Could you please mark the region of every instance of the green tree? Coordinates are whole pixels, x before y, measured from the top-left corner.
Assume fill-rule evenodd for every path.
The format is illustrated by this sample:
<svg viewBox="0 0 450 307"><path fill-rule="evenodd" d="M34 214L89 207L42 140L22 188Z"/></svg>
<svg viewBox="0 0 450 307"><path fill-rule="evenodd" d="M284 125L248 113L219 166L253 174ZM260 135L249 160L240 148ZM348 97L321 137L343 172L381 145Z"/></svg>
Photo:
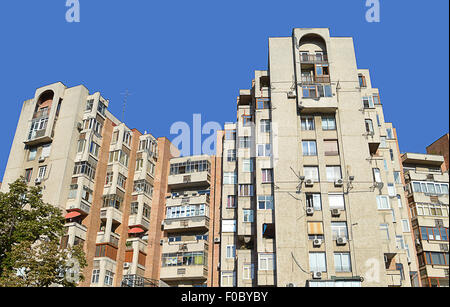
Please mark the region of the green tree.
<svg viewBox="0 0 450 307"><path fill-rule="evenodd" d="M9 192L0 194L0 286L31 286L36 287L61 286L76 286L77 282L84 279L81 271L86 265L85 254L79 246L74 247L60 248L59 243L64 231L65 222L61 210L49 204L43 202L40 187L28 187L22 177L9 185Z"/></svg>

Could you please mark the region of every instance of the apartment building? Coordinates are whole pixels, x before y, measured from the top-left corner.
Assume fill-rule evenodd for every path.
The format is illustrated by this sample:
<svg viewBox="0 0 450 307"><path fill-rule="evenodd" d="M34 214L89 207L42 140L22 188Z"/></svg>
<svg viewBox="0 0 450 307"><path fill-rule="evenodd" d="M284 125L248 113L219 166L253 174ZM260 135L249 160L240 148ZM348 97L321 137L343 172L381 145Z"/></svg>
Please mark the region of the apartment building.
<svg viewBox="0 0 450 307"><path fill-rule="evenodd" d="M2 191L6 191L10 183L23 176L30 185L40 185L43 189L43 200L59 208L66 214L66 233L61 242L62 246L82 244L86 253L88 265L84 272L86 279L80 286L119 286L124 282L128 285L146 284L156 286L160 285L159 278L161 252L160 239L162 234L161 223L163 219L170 159L177 155L177 151L166 138L156 138L147 133L143 134L121 122L108 111L108 101L97 92L92 94L82 85L69 88L58 82L36 90L34 98L24 101L3 180Z"/></svg>
<svg viewBox="0 0 450 307"><path fill-rule="evenodd" d="M219 250L214 233L218 233L218 229L214 229L216 217L215 208L215 178L216 160L215 156L202 155L176 158L170 159L170 172L168 178L168 193L165 200L165 218L162 223L163 235L161 240L162 250L162 258L160 279L169 285L178 287L191 286L201 287L206 286L213 286L214 275L218 275L215 267L218 257L213 257Z"/></svg>
<svg viewBox="0 0 450 307"><path fill-rule="evenodd" d="M440 155L444 157L444 162L441 166L443 172L450 170L449 169L449 133L447 133L427 147L426 149L428 154L439 155Z"/></svg>
<svg viewBox="0 0 450 307"><path fill-rule="evenodd" d="M444 172L441 167L445 162L444 156L436 155L413 153L404 153L401 157L403 166L405 185L405 193L411 214L411 225L414 237L418 261L421 286L426 287L449 287L449 181L448 170Z"/></svg>
<svg viewBox="0 0 450 307"><path fill-rule="evenodd" d="M291 37L269 37L269 58L267 71L256 71L251 88L240 90L237 102L237 122L226 124L221 141L222 153L221 248L220 261L221 286L333 287L390 286L395 287L417 285L418 270L411 227L401 177L401 164L395 130L391 123L385 123L379 91L372 86L369 70L357 68L352 37L331 37L328 29L294 29Z"/></svg>

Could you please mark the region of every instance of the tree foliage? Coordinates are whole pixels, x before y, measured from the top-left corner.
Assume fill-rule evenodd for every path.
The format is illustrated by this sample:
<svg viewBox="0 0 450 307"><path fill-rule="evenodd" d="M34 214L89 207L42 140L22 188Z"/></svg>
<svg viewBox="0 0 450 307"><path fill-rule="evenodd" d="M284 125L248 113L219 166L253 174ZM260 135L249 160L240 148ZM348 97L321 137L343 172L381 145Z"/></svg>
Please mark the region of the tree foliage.
<svg viewBox="0 0 450 307"><path fill-rule="evenodd" d="M79 246L62 249L59 245L61 237L64 233L64 226L65 222L61 210L42 201L41 187L28 187L22 177L9 185L9 192L0 194L0 286L16 286L23 287L30 286L37 287L60 286L76 286L78 279L82 282L83 278L81 271L86 265L85 254Z"/></svg>

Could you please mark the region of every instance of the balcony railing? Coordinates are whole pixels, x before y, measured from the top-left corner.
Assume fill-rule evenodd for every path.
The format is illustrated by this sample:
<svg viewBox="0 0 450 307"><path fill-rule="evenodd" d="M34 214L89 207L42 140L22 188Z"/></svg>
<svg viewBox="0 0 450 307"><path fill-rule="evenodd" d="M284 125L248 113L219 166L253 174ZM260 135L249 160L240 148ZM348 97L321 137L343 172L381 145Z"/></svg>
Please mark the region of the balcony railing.
<svg viewBox="0 0 450 307"><path fill-rule="evenodd" d="M328 61L328 55L326 54L311 54L301 53L300 56L300 61L303 63L313 63L311 64L318 63L327 63Z"/></svg>
<svg viewBox="0 0 450 307"><path fill-rule="evenodd" d="M49 115L49 110L47 109L43 109L39 111L36 111L33 115L33 119L40 119L38 118L48 117Z"/></svg>
<svg viewBox="0 0 450 307"><path fill-rule="evenodd" d="M112 233L107 237L105 237L105 233L103 232L98 232L97 235L97 239L96 243L109 243L115 246L117 246L119 245L120 235L116 234L117 233Z"/></svg>
<svg viewBox="0 0 450 307"><path fill-rule="evenodd" d="M302 76L301 81L303 85L313 85L319 83L330 83L330 76L323 75L325 76L318 76L310 77Z"/></svg>

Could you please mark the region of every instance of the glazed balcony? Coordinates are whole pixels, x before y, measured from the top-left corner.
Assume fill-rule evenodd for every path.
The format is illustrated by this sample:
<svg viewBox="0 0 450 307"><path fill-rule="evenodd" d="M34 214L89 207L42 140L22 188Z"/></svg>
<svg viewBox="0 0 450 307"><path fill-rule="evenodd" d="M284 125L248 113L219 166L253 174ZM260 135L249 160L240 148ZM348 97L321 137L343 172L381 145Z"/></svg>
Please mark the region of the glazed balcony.
<svg viewBox="0 0 450 307"><path fill-rule="evenodd" d="M197 216L193 217L188 217L168 219L164 219L164 230L169 231L174 231L197 230L208 230L209 226L209 218L206 216Z"/></svg>
<svg viewBox="0 0 450 307"><path fill-rule="evenodd" d="M169 281L180 280L190 280L195 279L202 280L207 279L208 270L206 265L188 265L186 266L170 266L162 267L160 273L160 279Z"/></svg>

